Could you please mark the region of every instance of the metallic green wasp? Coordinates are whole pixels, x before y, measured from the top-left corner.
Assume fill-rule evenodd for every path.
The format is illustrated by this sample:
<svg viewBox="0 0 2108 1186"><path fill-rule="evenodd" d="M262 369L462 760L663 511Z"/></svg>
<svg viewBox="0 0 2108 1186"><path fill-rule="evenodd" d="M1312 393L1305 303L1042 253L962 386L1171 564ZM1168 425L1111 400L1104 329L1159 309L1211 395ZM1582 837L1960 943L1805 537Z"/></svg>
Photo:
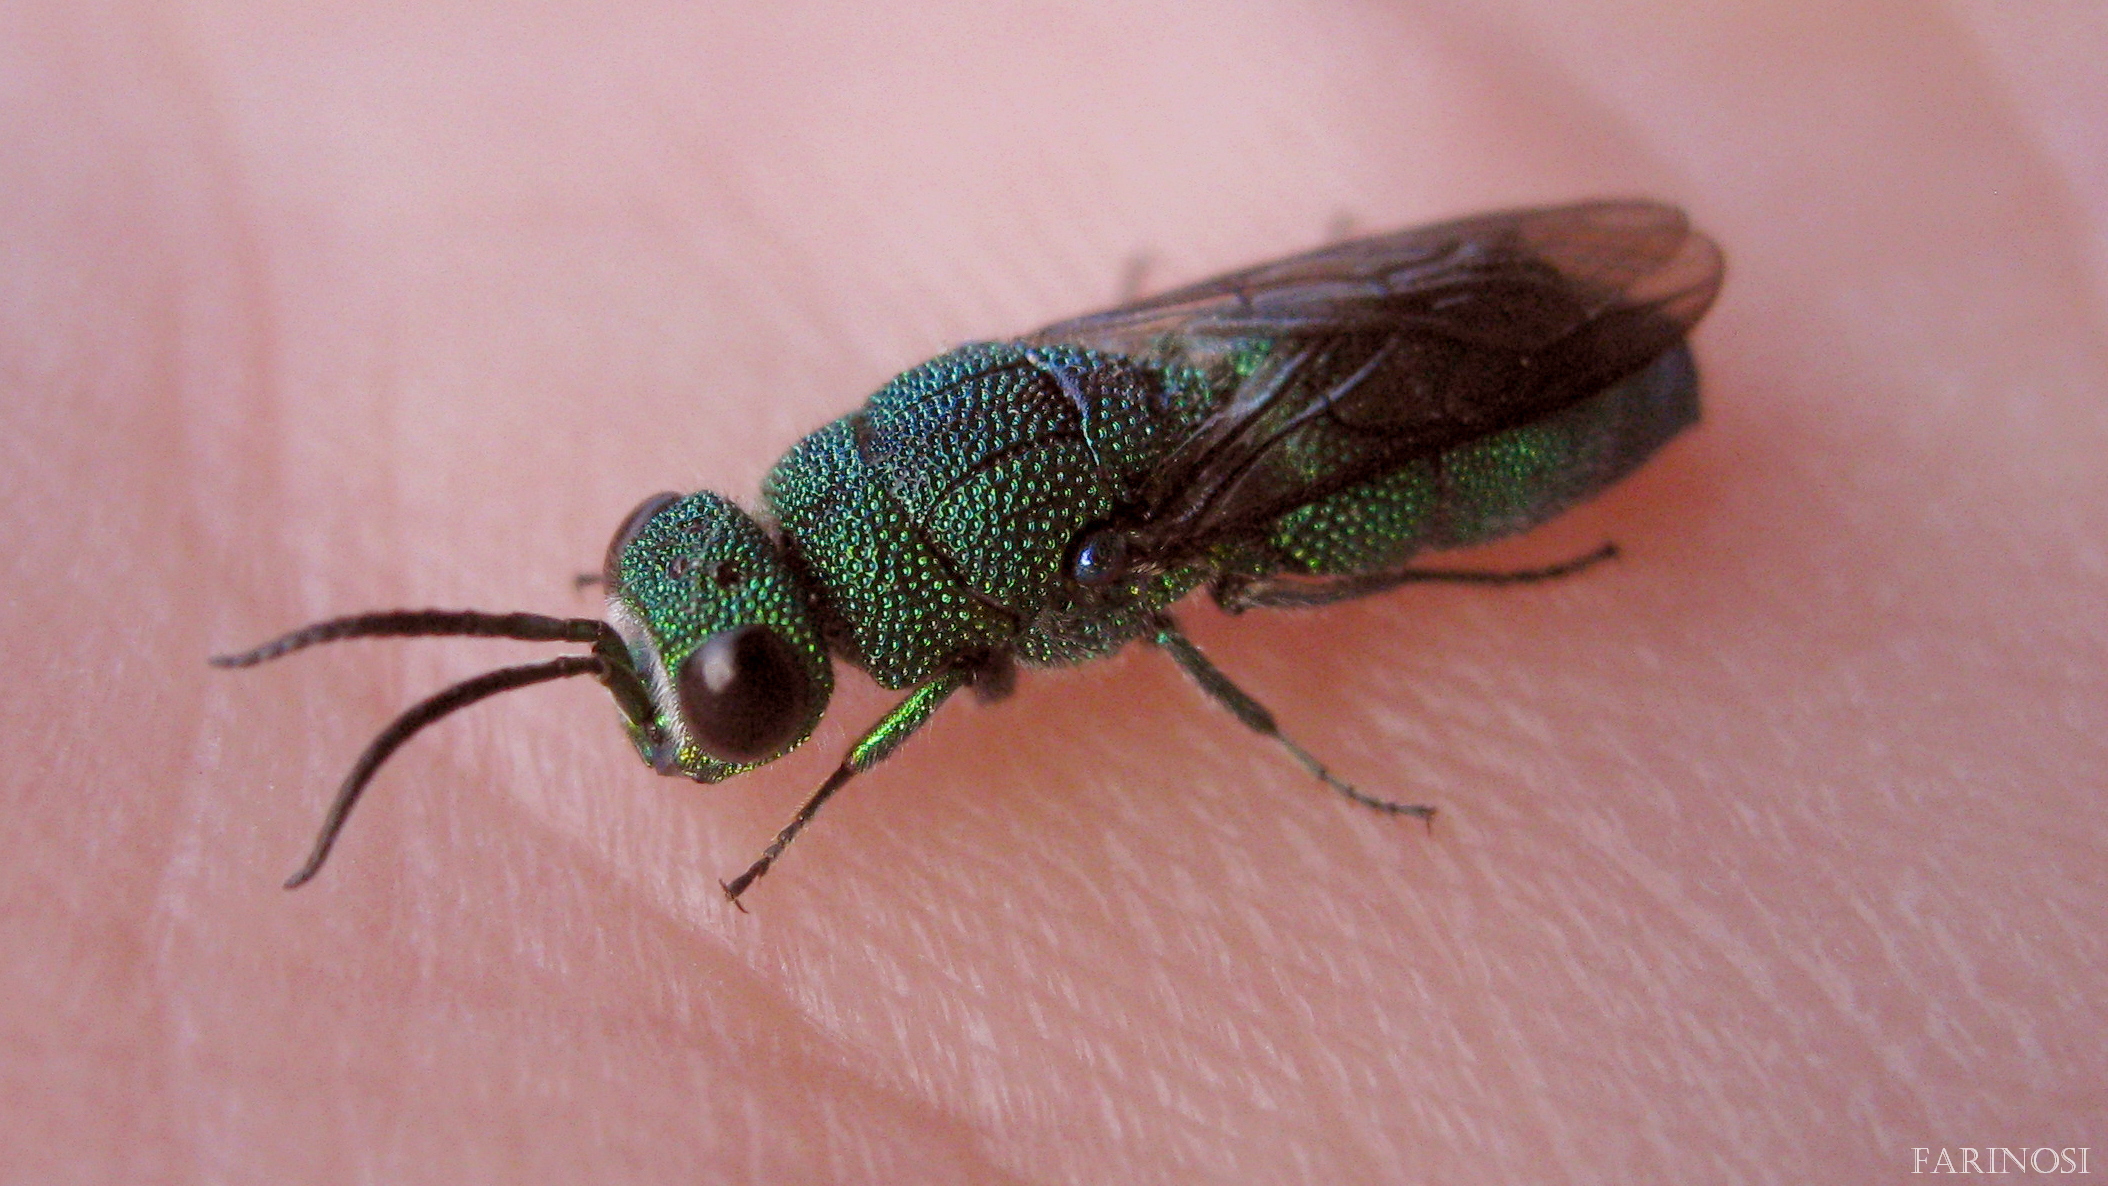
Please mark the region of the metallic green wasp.
<svg viewBox="0 0 2108 1186"><path fill-rule="evenodd" d="M713 493L647 498L616 532L605 557L606 621L460 611L391 611L321 622L215 664L244 667L320 642L374 635L475 635L587 644L591 652L487 673L416 705L375 738L343 783L295 887L317 872L363 788L392 751L432 720L500 691L585 674L609 687L640 755L658 772L715 784L798 748L825 713L838 657L906 697L867 732L754 863L722 888L734 904L835 791L893 752L962 687L995 701L1012 687L1018 667L1078 664L1141 638L1163 649L1215 700L1357 803L1427 818L1433 809L1364 796L1283 735L1268 711L1215 667L1177 628L1169 608L1200 586L1227 610L1317 606L1430 580L1512 584L1567 574L1612 554L1610 547L1547 569L1499 573L1412 568L1413 555L1515 534L1608 487L1697 418L1697 380L1685 338L1715 298L1724 270L1720 251L1671 206L1609 202L1493 214L1336 245L1056 325L1010 342L969 344L894 378L862 407L800 440L766 478L758 516Z"/></svg>

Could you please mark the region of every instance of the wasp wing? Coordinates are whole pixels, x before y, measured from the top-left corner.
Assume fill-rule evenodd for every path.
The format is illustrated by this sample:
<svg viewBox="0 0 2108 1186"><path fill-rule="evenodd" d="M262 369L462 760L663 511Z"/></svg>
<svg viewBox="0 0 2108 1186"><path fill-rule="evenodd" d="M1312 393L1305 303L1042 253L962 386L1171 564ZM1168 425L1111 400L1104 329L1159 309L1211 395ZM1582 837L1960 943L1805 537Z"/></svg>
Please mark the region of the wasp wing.
<svg viewBox="0 0 2108 1186"><path fill-rule="evenodd" d="M1264 530L1278 516L1425 456L1544 417L1597 393L1675 347L1709 307L1722 280L1722 255L1674 206L1625 200L1497 213L1345 243L1217 278L1113 310L1048 326L1026 340L1034 344L1072 344L1208 374L1230 394L1165 456L1122 523L1139 558L1166 565Z"/></svg>

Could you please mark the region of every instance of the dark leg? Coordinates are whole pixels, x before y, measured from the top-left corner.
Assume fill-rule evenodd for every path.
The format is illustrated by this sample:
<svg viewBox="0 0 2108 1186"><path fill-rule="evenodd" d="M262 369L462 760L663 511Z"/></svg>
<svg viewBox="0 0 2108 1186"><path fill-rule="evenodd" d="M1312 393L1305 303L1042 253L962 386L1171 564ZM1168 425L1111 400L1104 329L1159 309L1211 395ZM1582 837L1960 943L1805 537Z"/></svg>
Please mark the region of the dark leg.
<svg viewBox="0 0 2108 1186"><path fill-rule="evenodd" d="M1213 699L1237 716L1247 727L1280 743L1315 777L1353 801L1388 813L1407 814L1430 822L1436 809L1430 806L1399 803L1366 795L1330 773L1322 763L1282 733L1269 710L1235 685L1183 635L1169 615L1157 614L1152 618L1152 641L1168 652L1187 674Z"/></svg>
<svg viewBox="0 0 2108 1186"><path fill-rule="evenodd" d="M979 704L993 705L1007 698L1015 691L1019 673L1017 663L1013 655L1007 650L992 650L968 665L968 681Z"/></svg>
<svg viewBox="0 0 2108 1186"><path fill-rule="evenodd" d="M1150 271L1154 261L1148 252L1138 251L1127 258L1124 265L1115 304L1123 305L1139 301L1145 294Z"/></svg>
<svg viewBox="0 0 2108 1186"><path fill-rule="evenodd" d="M744 911L739 901L741 895L765 873L829 798L854 776L883 760L919 728L950 695L972 679L970 671L954 670L917 689L882 718L848 751L839 767L803 804L756 861L730 882L720 884L729 901Z"/></svg>
<svg viewBox="0 0 2108 1186"><path fill-rule="evenodd" d="M1528 584L1570 576L1618 555L1616 545L1607 543L1590 553L1547 567L1508 571L1425 569L1408 567L1388 571L1321 579L1271 578L1220 580L1211 591L1220 606L1233 614L1254 608L1313 608L1383 592L1411 583L1438 582L1490 585Z"/></svg>

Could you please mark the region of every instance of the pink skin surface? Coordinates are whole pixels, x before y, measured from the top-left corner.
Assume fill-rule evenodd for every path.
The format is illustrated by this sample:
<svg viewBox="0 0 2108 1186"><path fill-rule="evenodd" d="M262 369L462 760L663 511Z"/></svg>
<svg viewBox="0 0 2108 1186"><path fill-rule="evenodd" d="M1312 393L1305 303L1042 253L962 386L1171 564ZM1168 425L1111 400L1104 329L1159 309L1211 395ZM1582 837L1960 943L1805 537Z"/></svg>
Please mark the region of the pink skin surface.
<svg viewBox="0 0 2108 1186"><path fill-rule="evenodd" d="M9 1182L1882 1182L1910 1173L1914 1147L2085 1145L2105 1172L2108 702L2108 119L2098 5L1760 5L1708 14L1683 4L1106 5L1089 14L963 4L715 17L693 4L77 5L33 0L0 13L0 357L6 588L0 901L0 1179ZM1361 230L1606 193L1680 200L1728 249L1729 285L1698 337L1708 420L1611 495L1476 562L1540 564L1615 538L1627 558L1556 588L1415 590L1310 615L1185 613L1193 636L1304 742L1369 791L1440 805L1433 832L1343 803L1141 649L1078 671L1034 675L999 709L952 705L914 745L840 796L737 914L718 894L889 699L851 673L815 743L771 769L713 789L651 775L590 680L514 693L447 720L396 757L313 886L279 892L357 749L396 712L447 682L556 648L454 640L350 643L235 674L203 660L321 616L405 605L596 614L570 584L643 495L708 487L745 499L785 447L922 357L1112 302L1134 258L1153 289L1316 245L1342 217Z"/></svg>

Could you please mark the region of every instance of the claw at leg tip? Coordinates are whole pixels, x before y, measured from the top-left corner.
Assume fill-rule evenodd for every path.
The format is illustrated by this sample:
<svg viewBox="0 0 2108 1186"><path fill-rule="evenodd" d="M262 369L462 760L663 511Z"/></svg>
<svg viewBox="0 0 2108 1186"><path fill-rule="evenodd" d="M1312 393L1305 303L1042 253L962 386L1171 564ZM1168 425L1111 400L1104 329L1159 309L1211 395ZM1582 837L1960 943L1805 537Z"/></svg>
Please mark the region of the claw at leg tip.
<svg viewBox="0 0 2108 1186"><path fill-rule="evenodd" d="M729 884L720 879L719 885L727 900L742 914L749 913L740 900L741 890L736 890Z"/></svg>

